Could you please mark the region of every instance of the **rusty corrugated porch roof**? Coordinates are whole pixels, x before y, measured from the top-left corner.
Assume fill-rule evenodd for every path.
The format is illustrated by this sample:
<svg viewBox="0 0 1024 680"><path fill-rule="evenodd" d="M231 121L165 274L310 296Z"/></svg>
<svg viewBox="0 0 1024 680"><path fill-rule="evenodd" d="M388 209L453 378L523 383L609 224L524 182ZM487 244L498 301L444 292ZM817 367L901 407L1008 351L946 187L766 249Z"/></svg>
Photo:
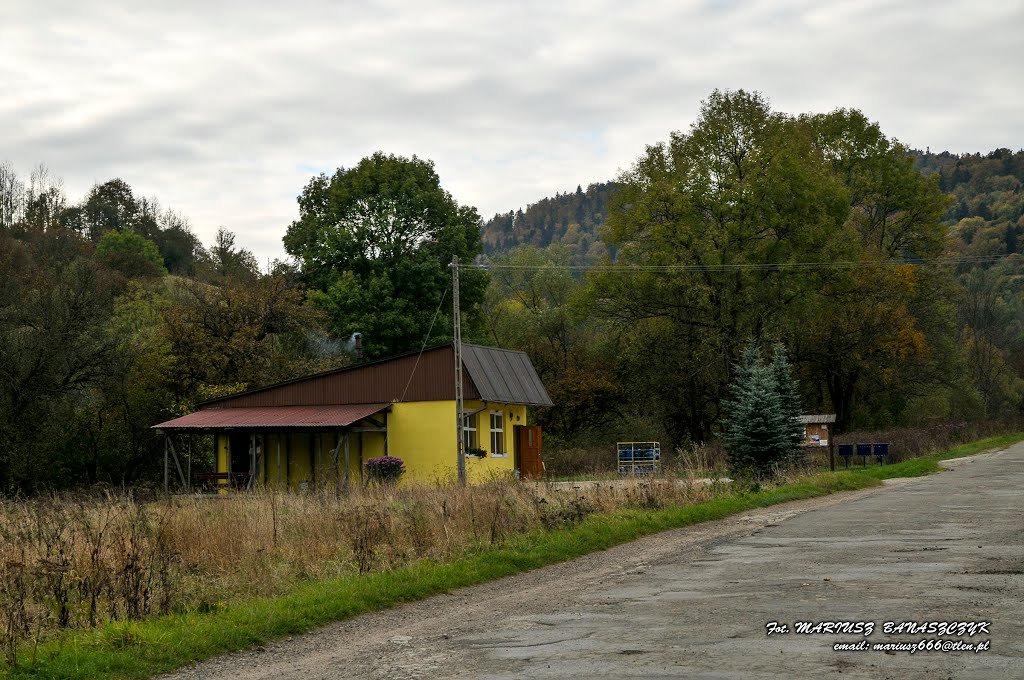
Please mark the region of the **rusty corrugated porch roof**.
<svg viewBox="0 0 1024 680"><path fill-rule="evenodd" d="M345 427L388 408L389 404L352 404L347 405L253 407L209 408L155 425L152 429L165 430L205 430L239 428L256 429L299 428L305 429L336 428Z"/></svg>

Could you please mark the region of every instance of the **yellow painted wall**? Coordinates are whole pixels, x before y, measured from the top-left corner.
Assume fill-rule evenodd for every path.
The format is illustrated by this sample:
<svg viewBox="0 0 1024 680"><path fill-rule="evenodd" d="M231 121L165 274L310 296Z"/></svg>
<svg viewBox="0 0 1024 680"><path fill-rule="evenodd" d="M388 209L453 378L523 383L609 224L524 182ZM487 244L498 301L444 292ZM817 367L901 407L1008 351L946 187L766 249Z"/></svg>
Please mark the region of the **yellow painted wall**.
<svg viewBox="0 0 1024 680"><path fill-rule="evenodd" d="M389 443L389 454L405 460L407 481L451 481L457 477L457 455L455 431L455 401L402 402L394 404L388 417ZM479 446L489 452L486 458L467 457L467 476L472 483L485 481L496 475L508 475L514 470L514 449L513 426L526 424L526 410L524 406L466 401L465 410L469 412L485 406L483 411L476 414ZM504 415L505 456L499 457L492 456L489 412L499 409Z"/></svg>
<svg viewBox="0 0 1024 680"><path fill-rule="evenodd" d="M221 435L215 435L216 462L216 472L228 472L228 456L227 447L228 437ZM219 493L227 493L228 480L220 480L216 483L220 488Z"/></svg>
<svg viewBox="0 0 1024 680"><path fill-rule="evenodd" d="M319 488L334 488L339 480L343 481L345 456L344 433L328 431L316 433L303 432L269 433L260 442L263 447L260 480L267 487L303 491ZM384 432L349 432L349 483L358 483L361 479L362 466L366 458L384 455L385 443ZM334 449L338 447L338 465L336 473L333 467ZM278 444L280 440L280 466L278 462Z"/></svg>
<svg viewBox="0 0 1024 680"><path fill-rule="evenodd" d="M467 457L467 472L469 480L474 483L486 481L495 476L505 476L514 472L514 440L512 426L517 423L514 416L519 415L521 419L517 424L525 424L525 407L493 403L467 402L467 410L474 410L483 406L484 410L477 414L478 445L489 453L485 458ZM492 447L490 425L490 415L491 411L499 411L503 414L504 456L495 456Z"/></svg>
<svg viewBox="0 0 1024 680"><path fill-rule="evenodd" d="M294 491L309 491L314 489L335 488L344 478L345 447L343 434L329 431L312 433L302 432L285 433L281 439L281 472L279 480L277 472L277 443L273 436L268 437L271 443L265 460L269 465L263 478L263 483L272 488L287 488ZM349 467L350 481L358 481L360 467L358 433L349 433ZM336 470L333 464L334 448L338 447L338 464Z"/></svg>
<svg viewBox="0 0 1024 680"><path fill-rule="evenodd" d="M406 473L403 479L421 481L450 480L456 476L455 401L396 402L387 417L388 433L388 454L402 459L405 463Z"/></svg>
<svg viewBox="0 0 1024 680"><path fill-rule="evenodd" d="M457 475L457 460L454 401L396 402L386 415L388 432L350 432L349 437L350 483L361 482L363 466L368 459L389 454L403 459L406 467L405 482L453 481ZM319 488L334 488L339 479L343 479L344 447L341 433L288 432L259 435L263 454L259 480L267 487L303 491ZM509 475L514 469L514 425L526 425L526 406L467 401L465 405L467 411L483 408L476 416L479 446L489 452L485 458L467 457L467 473L470 482L483 482L497 475ZM502 411L504 418L505 456L493 456L490 427L490 411ZM217 472L227 472L227 436L217 435ZM338 442L342 442L338 452L338 471L332 470L333 449ZM280 468L278 468L278 444L280 440ZM318 440L320 453L317 459Z"/></svg>

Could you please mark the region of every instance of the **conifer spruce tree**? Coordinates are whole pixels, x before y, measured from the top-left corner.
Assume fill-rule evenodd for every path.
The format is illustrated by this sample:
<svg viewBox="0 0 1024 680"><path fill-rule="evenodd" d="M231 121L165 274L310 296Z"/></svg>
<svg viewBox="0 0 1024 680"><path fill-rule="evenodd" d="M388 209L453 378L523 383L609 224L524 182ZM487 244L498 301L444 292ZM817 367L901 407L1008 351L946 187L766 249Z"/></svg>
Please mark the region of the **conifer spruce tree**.
<svg viewBox="0 0 1024 680"><path fill-rule="evenodd" d="M731 399L726 402L727 416L723 438L734 474L752 473L761 475L769 472L774 464L787 460L800 443L795 438L794 408L799 416L799 402L784 354L780 357L777 351L771 365L763 365L757 346L752 343L744 352L742 364L737 367L735 379L731 387ZM776 377L780 376L789 384L781 391ZM781 359L785 372L775 364Z"/></svg>
<svg viewBox="0 0 1024 680"><path fill-rule="evenodd" d="M796 459L804 440L804 427L800 420L802 413L802 405L798 390L798 385L792 374L785 346L777 342L773 347L772 363L770 367L776 384L776 389L779 395L781 413L783 417L783 424L786 434L786 441L789 448L789 457Z"/></svg>

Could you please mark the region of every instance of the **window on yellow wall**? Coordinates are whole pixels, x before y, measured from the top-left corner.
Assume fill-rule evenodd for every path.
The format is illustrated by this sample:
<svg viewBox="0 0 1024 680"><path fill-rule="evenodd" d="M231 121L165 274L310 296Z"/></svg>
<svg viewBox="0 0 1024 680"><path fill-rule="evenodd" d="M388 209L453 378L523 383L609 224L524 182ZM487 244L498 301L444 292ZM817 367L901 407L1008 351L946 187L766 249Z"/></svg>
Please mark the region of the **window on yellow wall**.
<svg viewBox="0 0 1024 680"><path fill-rule="evenodd" d="M490 414L490 430L491 452L492 456L502 456L506 454L503 421L503 413L499 411L492 411Z"/></svg>
<svg viewBox="0 0 1024 680"><path fill-rule="evenodd" d="M477 414L473 414L464 417L463 424L463 435L464 447L466 450L478 448L479 444L477 425Z"/></svg>

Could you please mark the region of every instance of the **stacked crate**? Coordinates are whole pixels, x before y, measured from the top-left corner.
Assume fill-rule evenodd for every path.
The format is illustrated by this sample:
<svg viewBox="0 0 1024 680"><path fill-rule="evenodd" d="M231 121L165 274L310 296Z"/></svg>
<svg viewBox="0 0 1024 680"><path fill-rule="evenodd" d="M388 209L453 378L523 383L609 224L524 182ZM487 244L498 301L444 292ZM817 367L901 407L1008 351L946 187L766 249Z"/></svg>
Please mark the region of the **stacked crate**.
<svg viewBox="0 0 1024 680"><path fill-rule="evenodd" d="M627 476L643 476L655 474L659 471L661 450L659 442L618 442L617 446L618 456L618 473Z"/></svg>

